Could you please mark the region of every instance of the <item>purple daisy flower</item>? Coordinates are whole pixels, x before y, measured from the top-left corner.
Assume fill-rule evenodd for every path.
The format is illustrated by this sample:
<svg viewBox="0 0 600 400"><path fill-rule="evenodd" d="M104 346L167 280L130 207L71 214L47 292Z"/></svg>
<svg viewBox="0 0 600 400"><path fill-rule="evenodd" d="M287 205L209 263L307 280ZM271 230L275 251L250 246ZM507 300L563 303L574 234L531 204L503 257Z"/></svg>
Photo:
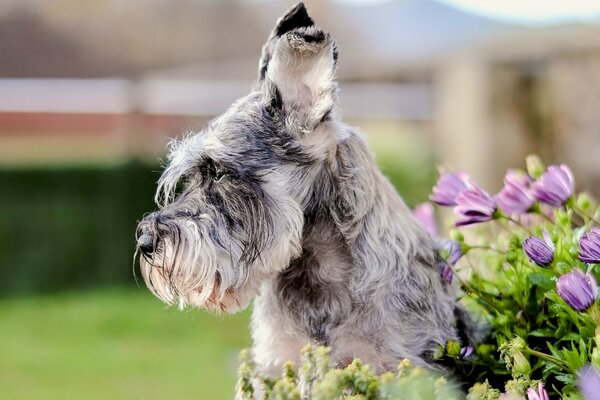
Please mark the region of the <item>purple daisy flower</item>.
<svg viewBox="0 0 600 400"><path fill-rule="evenodd" d="M456 206L454 209L455 214L460 218L455 223L456 226L464 226L477 223L485 222L493 219L497 208L497 206L493 198L485 191L477 187L471 189L460 193L456 198Z"/></svg>
<svg viewBox="0 0 600 400"><path fill-rule="evenodd" d="M452 206L456 205L456 198L460 193L473 187L471 180L466 174L462 173L443 172L441 175L433 189L433 192L430 196L430 200L435 203L444 206Z"/></svg>
<svg viewBox="0 0 600 400"><path fill-rule="evenodd" d="M413 214L422 225L432 237L436 237L438 235L433 205L427 202L418 205L413 209Z"/></svg>
<svg viewBox="0 0 600 400"><path fill-rule="evenodd" d="M583 262L590 264L595 264L600 263L600 228L594 227L587 233L582 236L579 242L580 251L579 252L579 259Z"/></svg>
<svg viewBox="0 0 600 400"><path fill-rule="evenodd" d="M575 268L571 272L561 276L558 280L556 287L558 293L564 301L568 303L574 309L581 312L586 311L595 301L598 295L598 287L595 279L591 273L584 274L580 269Z"/></svg>
<svg viewBox="0 0 600 400"><path fill-rule="evenodd" d="M514 170L509 170L506 174L504 180L504 186L501 190L495 197L496 202L501 210L507 214L511 215L524 213L528 211L534 203L535 199L530 189L533 180L527 175Z"/></svg>
<svg viewBox="0 0 600 400"><path fill-rule="evenodd" d="M474 350L475 349L471 346L465 346L467 347L462 347L458 356L458 360L459 359L463 360L468 358L473 354Z"/></svg>
<svg viewBox="0 0 600 400"><path fill-rule="evenodd" d="M441 261L439 264L440 273L442 280L445 284L449 285L452 283L453 275L453 271L449 264L445 261Z"/></svg>
<svg viewBox="0 0 600 400"><path fill-rule="evenodd" d="M599 398L600 394L600 371L594 367L590 365L586 365L579 371L578 376L578 384L580 391L583 396L584 400L595 400Z"/></svg>
<svg viewBox="0 0 600 400"><path fill-rule="evenodd" d="M530 387L527 391L527 399L530 400L549 400L549 396L542 382L541 381L538 385L537 389L531 388Z"/></svg>
<svg viewBox="0 0 600 400"><path fill-rule="evenodd" d="M554 245L547 232L544 232L544 240L534 236L527 238L523 243L523 248L529 259L536 264L540 266L547 266L552 263L554 256Z"/></svg>
<svg viewBox="0 0 600 400"><path fill-rule="evenodd" d="M574 191L575 181L572 172L569 167L563 164L559 166L550 166L540 179L532 185L532 191L535 198L544 203L557 207L564 205L569 198L573 195Z"/></svg>

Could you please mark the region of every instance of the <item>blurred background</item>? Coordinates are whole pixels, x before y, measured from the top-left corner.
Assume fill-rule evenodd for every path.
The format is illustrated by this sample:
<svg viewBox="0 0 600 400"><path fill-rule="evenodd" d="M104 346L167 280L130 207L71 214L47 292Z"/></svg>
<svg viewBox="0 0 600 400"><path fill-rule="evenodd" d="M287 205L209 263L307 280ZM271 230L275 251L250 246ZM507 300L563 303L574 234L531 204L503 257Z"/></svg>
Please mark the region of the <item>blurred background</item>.
<svg viewBox="0 0 600 400"><path fill-rule="evenodd" d="M244 0L0 0L0 387L2 399L232 399L237 352L249 344L248 312L233 316L213 317L200 310L183 312L166 308L134 279L134 230L138 219L154 207L152 199L166 142L172 137L202 128L209 119L224 111L233 100L248 93L256 74L259 51L277 17L292 5L292 1ZM498 190L507 166L522 166L525 155L535 151L548 162L566 162L573 168L579 185L600 196L600 2L588 0L563 2L486 0L305 1L313 18L335 36L340 50L339 75L344 119L364 129L381 166L411 206L426 199L440 164L469 173L489 191Z"/></svg>

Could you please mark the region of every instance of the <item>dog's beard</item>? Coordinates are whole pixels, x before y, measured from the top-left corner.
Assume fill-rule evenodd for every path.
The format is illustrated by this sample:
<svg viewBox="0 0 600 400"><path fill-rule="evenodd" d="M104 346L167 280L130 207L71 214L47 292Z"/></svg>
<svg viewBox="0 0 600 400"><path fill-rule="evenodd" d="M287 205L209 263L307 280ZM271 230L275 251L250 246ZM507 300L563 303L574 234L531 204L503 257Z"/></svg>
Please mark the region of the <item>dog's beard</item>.
<svg viewBox="0 0 600 400"><path fill-rule="evenodd" d="M210 232L210 224L199 224L192 220L174 221L158 224L152 228L157 231L154 237L161 238L155 246L155 250L152 256L140 255L140 270L146 284L155 296L170 305L177 305L181 308L188 306L202 307L216 312L234 312L247 306L252 293L256 290L256 284L251 281L247 265L240 261L242 250L240 243L230 242L228 248L224 247L224 243L219 233ZM220 243L213 243L214 239Z"/></svg>
<svg viewBox="0 0 600 400"><path fill-rule="evenodd" d="M146 284L155 295L166 303L172 305L201 307L218 312L233 312L246 307L264 281L271 278L286 267L291 259L300 255L303 215L299 205L276 184L264 183L265 192L256 193L236 189L223 194L217 206L206 203L205 196L195 197L193 191L173 203L163 204L158 216L148 218L140 225L138 233L154 238L152 255L140 254L140 269Z"/></svg>

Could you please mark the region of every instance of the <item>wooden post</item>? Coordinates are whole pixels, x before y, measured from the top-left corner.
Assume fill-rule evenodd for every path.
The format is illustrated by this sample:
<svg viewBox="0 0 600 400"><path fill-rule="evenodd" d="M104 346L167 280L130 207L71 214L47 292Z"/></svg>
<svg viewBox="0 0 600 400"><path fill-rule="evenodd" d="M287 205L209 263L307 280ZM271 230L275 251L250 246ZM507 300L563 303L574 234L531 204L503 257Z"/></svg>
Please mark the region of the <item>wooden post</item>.
<svg viewBox="0 0 600 400"><path fill-rule="evenodd" d="M494 182L495 173L494 162L493 133L491 127L490 105L491 101L490 91L490 73L487 63L477 56L461 54L448 60L436 71L436 102L434 120L435 149L439 162L443 165L456 170L464 171L474 178L477 182L487 189L495 189L498 183Z"/></svg>

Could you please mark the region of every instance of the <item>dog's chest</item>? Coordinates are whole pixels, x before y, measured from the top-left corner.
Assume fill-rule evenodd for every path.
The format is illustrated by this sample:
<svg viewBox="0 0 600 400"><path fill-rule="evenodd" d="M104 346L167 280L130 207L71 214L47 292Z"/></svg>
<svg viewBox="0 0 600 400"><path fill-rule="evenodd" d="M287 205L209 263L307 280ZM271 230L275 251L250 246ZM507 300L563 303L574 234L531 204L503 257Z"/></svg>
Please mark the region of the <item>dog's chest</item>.
<svg viewBox="0 0 600 400"><path fill-rule="evenodd" d="M303 244L303 253L299 258L291 262L287 269L282 272L277 283L277 296L285 311L297 325L297 328L319 343L327 344L329 340L329 331L343 322L352 309L351 283L353 270L351 253L331 223L322 222L314 225L305 233Z"/></svg>

